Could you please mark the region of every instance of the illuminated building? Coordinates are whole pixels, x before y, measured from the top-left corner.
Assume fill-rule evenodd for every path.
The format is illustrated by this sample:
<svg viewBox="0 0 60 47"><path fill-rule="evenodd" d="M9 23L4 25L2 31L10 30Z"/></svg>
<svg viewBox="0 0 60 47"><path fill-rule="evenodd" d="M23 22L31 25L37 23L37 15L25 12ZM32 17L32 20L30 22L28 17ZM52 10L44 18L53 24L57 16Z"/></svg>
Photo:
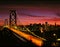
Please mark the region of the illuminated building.
<svg viewBox="0 0 60 47"><path fill-rule="evenodd" d="M48 31L49 29L49 27L47 26L49 26L47 21L46 23L45 21L45 31Z"/></svg>

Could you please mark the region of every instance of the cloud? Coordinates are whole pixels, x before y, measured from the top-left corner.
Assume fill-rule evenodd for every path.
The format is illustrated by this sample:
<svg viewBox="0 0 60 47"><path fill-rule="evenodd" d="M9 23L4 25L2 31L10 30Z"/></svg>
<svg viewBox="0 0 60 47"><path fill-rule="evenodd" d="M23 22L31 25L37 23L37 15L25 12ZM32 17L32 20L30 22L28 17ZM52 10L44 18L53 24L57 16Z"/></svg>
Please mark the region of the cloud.
<svg viewBox="0 0 60 47"><path fill-rule="evenodd" d="M60 17L60 13L56 13L56 15Z"/></svg>
<svg viewBox="0 0 60 47"><path fill-rule="evenodd" d="M46 19L48 18L44 19L40 19L40 20L47 21L60 21L60 18L55 17L53 18L48 19L50 18Z"/></svg>
<svg viewBox="0 0 60 47"><path fill-rule="evenodd" d="M41 16L35 15L27 14L21 13L20 15L32 17L47 17L45 16Z"/></svg>
<svg viewBox="0 0 60 47"><path fill-rule="evenodd" d="M45 16L40 16L32 15L28 15L31 17L47 17Z"/></svg>

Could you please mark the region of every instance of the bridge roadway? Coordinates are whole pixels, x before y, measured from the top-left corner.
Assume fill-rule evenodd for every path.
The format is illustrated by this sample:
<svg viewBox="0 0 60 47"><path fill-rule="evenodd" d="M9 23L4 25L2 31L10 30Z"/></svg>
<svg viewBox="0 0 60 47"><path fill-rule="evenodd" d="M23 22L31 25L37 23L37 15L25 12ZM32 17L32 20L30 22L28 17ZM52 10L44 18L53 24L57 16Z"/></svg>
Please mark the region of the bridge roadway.
<svg viewBox="0 0 60 47"><path fill-rule="evenodd" d="M22 47L40 47L34 44L30 41L19 35L15 33L9 29L4 27L1 31L0 29L0 47L4 46L5 47L9 46L8 47L10 46L17 47L19 46Z"/></svg>
<svg viewBox="0 0 60 47"><path fill-rule="evenodd" d="M34 44L38 46L42 46L43 44L43 40L39 38L35 37L31 35L18 30L11 28L7 27L8 29L12 31L16 34L17 34L22 37L28 40L29 41L30 41Z"/></svg>

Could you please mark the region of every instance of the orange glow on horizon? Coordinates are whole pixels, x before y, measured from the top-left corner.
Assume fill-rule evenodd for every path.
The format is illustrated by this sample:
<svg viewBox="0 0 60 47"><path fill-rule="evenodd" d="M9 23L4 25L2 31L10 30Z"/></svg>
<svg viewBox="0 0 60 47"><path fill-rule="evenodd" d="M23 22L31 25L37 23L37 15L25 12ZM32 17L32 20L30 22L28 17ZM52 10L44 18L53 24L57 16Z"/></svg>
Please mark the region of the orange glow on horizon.
<svg viewBox="0 0 60 47"><path fill-rule="evenodd" d="M37 24L42 23L40 24L45 24L45 22L48 22L48 24L55 25L55 23L58 25L60 25L60 21L44 21L46 20L42 21L44 20L36 21L38 20L32 21L31 20L29 21L30 20L23 22L23 21L16 24L19 25L26 25L35 24L36 23ZM0 26L3 26L4 24L4 22L0 22Z"/></svg>
<svg viewBox="0 0 60 47"><path fill-rule="evenodd" d="M40 24L45 24L45 22L49 22L47 23L50 24L54 25L56 23L58 25L60 25L60 18L55 18L47 19L47 17L43 18L44 17L32 17L28 16L22 17L25 15L22 16L17 18L17 25L27 25L36 23L37 24L42 23ZM5 24L4 23L4 22L1 18L0 20L0 26ZM49 17L48 16L48 18L49 18ZM41 18L42 18L42 19L41 20Z"/></svg>

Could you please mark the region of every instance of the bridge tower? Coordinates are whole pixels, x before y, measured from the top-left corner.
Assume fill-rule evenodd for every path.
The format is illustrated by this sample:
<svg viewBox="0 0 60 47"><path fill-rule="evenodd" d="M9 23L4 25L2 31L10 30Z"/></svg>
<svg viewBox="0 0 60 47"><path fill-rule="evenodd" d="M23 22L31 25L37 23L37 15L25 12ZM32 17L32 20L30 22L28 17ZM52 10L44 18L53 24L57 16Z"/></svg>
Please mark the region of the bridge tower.
<svg viewBox="0 0 60 47"><path fill-rule="evenodd" d="M17 25L17 21L16 10L10 10L10 12L9 23L10 27L16 26Z"/></svg>
<svg viewBox="0 0 60 47"><path fill-rule="evenodd" d="M5 19L5 21L4 25L7 26L8 24L8 19Z"/></svg>

